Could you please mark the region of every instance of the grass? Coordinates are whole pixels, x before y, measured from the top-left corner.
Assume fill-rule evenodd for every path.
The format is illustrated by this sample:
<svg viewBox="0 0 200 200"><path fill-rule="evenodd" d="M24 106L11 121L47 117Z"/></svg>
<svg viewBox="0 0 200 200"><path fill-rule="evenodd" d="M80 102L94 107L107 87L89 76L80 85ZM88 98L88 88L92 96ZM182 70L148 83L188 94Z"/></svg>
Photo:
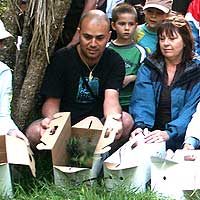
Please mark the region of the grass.
<svg viewBox="0 0 200 200"><path fill-rule="evenodd" d="M167 198L157 196L154 192L149 189L145 192L138 192L136 193L134 189L129 189L122 184L118 186L111 190L108 190L105 186L103 181L97 182L92 185L81 184L77 186L71 185L66 185L62 187L56 186L53 182L52 168L50 164L50 156L46 152L42 157L36 158L37 168L37 179L33 178L29 178L30 176L30 171L26 168L22 167L17 168L19 172L21 169L23 176L19 179L14 180L19 183L14 185L15 191L14 195L13 200L167 200ZM196 200L200 199L200 192L196 192L189 194L185 199L192 200ZM0 199L5 200L10 200L7 198L0 196Z"/></svg>
<svg viewBox="0 0 200 200"><path fill-rule="evenodd" d="M42 181L37 181L33 187L28 191L30 192L25 191L21 186L17 186L16 192L15 193L14 200L49 200L163 200L168 198L157 197L155 193L149 190L147 192L143 193L135 193L135 192L131 190L127 190L125 187L121 186L122 187L117 187L111 191L109 191L103 186L95 185L91 186L81 185L77 187L75 187L71 185L67 185L64 187L60 187L48 182ZM196 200L200 199L200 197L198 193L196 193L191 196L190 195L186 196L186 199L191 200Z"/></svg>
<svg viewBox="0 0 200 200"><path fill-rule="evenodd" d="M28 167L18 167L17 170L23 172L21 177L18 179L15 178L15 182L19 183L14 185L15 190L14 197L11 199L18 200L77 200L161 200L161 198L157 197L156 194L149 190L144 193L137 193L133 190L128 190L123 184L113 189L108 191L105 186L103 181L96 182L92 185L81 184L77 186L71 185L66 185L62 187L56 186L53 182L52 168L50 164L50 157L47 151L42 157L36 158L37 178L37 179L33 178L29 178L30 176L30 172ZM0 196L0 199L7 200L7 199Z"/></svg>
<svg viewBox="0 0 200 200"><path fill-rule="evenodd" d="M145 192L135 192L135 190L130 190L123 185L118 186L113 189L108 191L103 182L101 184L97 183L91 186L83 184L76 186L70 185L66 185L62 187L55 185L52 181L46 180L44 177L40 179L30 179L24 184L14 184L15 191L14 195L13 200L167 200L167 198L157 196L154 192L149 189ZM196 200L200 199L200 193L196 192L194 194L186 196L186 200ZM5 200L9 200L9 198L4 198L0 196L0 199Z"/></svg>
<svg viewBox="0 0 200 200"><path fill-rule="evenodd" d="M38 181L32 189L27 193L22 187L18 186L15 195L14 199L19 200L36 200L34 199L41 200L47 199L50 200L59 200L63 199L70 200L157 200L162 199L157 197L156 196L153 192L149 191L145 193L136 193L132 191L128 191L125 187L118 187L111 191L107 191L105 187L103 186L95 185L91 186L81 185L77 187L74 187L70 185L63 187L56 186L52 183Z"/></svg>

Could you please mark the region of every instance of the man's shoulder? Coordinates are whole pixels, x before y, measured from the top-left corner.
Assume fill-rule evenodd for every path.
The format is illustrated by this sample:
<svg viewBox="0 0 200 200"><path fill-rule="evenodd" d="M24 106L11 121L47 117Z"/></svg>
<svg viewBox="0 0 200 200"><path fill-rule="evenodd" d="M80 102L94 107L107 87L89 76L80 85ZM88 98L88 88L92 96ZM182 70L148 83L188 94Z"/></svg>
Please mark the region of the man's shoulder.
<svg viewBox="0 0 200 200"><path fill-rule="evenodd" d="M58 49L55 53L55 55L62 55L60 56L65 55L68 54L66 55L73 53L74 53L75 49L75 46L72 46L68 47L64 47L60 49Z"/></svg>
<svg viewBox="0 0 200 200"><path fill-rule="evenodd" d="M104 53L102 57L102 61L107 67L110 66L114 67L115 65L115 67L118 66L124 66L124 61L123 59L118 52L117 53L114 49L110 48L107 47L104 52Z"/></svg>
<svg viewBox="0 0 200 200"><path fill-rule="evenodd" d="M109 47L106 47L104 52L104 56L109 57L113 57L114 56L118 58L122 58L121 57L116 51ZM113 59L114 58L110 59L113 60Z"/></svg>
<svg viewBox="0 0 200 200"><path fill-rule="evenodd" d="M67 62L65 61L69 62L70 60L70 63L73 59L72 58L76 56L75 49L75 47L73 46L71 47L64 47L60 49L59 49L55 52L54 53L51 58L51 61L53 61L58 63Z"/></svg>
<svg viewBox="0 0 200 200"><path fill-rule="evenodd" d="M104 52L104 55L102 57L102 62L101 60L102 65L106 68L105 69L109 71L109 70L113 69L118 71L118 73L121 73L121 70L125 70L125 63L123 59L115 50L108 48L106 48Z"/></svg>

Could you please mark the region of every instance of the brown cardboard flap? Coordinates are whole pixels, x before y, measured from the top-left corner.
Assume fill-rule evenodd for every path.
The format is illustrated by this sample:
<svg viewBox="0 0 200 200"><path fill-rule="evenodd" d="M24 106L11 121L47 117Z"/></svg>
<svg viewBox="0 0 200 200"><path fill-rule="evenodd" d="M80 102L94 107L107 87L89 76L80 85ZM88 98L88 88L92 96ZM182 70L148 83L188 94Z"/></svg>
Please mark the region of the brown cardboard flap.
<svg viewBox="0 0 200 200"><path fill-rule="evenodd" d="M20 164L29 165L29 157L26 144L25 143L23 140L12 136L8 136L7 134L6 139L6 147L7 157L8 163L16 164Z"/></svg>
<svg viewBox="0 0 200 200"><path fill-rule="evenodd" d="M95 154L102 154L107 152L112 148L109 145L113 143L115 138L115 134L114 133L110 134L107 137L107 133L106 131L108 130L103 129L102 133L101 134L100 138L98 142L95 150Z"/></svg>
<svg viewBox="0 0 200 200"><path fill-rule="evenodd" d="M35 160L33 156L34 155L30 147L27 147L28 152L29 156L29 166L31 170L33 176L36 177L36 171L35 164Z"/></svg>
<svg viewBox="0 0 200 200"><path fill-rule="evenodd" d="M3 163L4 163L4 164L8 162L7 159L7 157L6 152L0 152L0 164Z"/></svg>
<svg viewBox="0 0 200 200"><path fill-rule="evenodd" d="M27 147L26 143L21 139L12 136L6 135L2 135L4 136L0 136L0 138L1 150L3 151L1 154L2 158L1 160L11 164L15 164L28 165L30 168L32 172L33 176L35 176L35 163L32 152L30 155L31 149L30 151L30 147ZM4 147L4 150L2 150L2 147ZM6 160L5 158L6 155Z"/></svg>
<svg viewBox="0 0 200 200"><path fill-rule="evenodd" d="M54 114L54 118L50 123L49 127L45 132L41 139L41 143L36 146L40 150L51 150L52 158L53 165L65 166L68 159L68 155L66 150L66 146L67 142L71 135L71 123L70 112L62 112Z"/></svg>
<svg viewBox="0 0 200 200"><path fill-rule="evenodd" d="M90 116L86 118L79 122L73 126L72 127L72 128L76 128L89 129L101 130L103 129L103 125L101 121L96 117L92 116Z"/></svg>
<svg viewBox="0 0 200 200"><path fill-rule="evenodd" d="M5 135L0 135L0 163L5 163L9 162L7 161L6 148L6 139Z"/></svg>
<svg viewBox="0 0 200 200"><path fill-rule="evenodd" d="M71 136L71 122L70 113L64 113L66 114L62 117L65 118L65 122L63 126L63 124L61 125L63 128L59 130L61 131L58 136L54 146L52 150L52 159L53 165L66 166L67 161L69 158L68 152L67 152L66 148L67 142ZM63 123L63 121L61 122Z"/></svg>
<svg viewBox="0 0 200 200"><path fill-rule="evenodd" d="M37 145L37 149L42 150L46 149L47 150L52 150L58 138L66 123L67 122L69 122L71 127L71 122L68 121L68 118L70 118L70 113L68 112L59 112L54 115L54 119L52 119L49 125L49 127L45 132L41 139L40 138L41 143ZM67 133L65 134L69 134L71 133Z"/></svg>
<svg viewBox="0 0 200 200"><path fill-rule="evenodd" d="M98 118L91 116L84 119L78 123L73 126L72 129L72 136L80 139L81 145L83 145L88 148L87 145L90 145L95 146L94 149L95 151L95 148L99 139L100 135L102 131L103 125L101 121ZM81 147L80 145L80 149L82 149Z"/></svg>

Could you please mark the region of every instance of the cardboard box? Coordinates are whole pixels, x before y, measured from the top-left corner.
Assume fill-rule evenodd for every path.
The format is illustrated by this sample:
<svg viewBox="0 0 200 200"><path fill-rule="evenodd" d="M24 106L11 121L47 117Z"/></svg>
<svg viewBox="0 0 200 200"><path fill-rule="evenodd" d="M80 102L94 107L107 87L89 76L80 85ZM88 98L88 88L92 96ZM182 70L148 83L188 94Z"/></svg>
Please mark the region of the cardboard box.
<svg viewBox="0 0 200 200"><path fill-rule="evenodd" d="M6 135L0 135L0 193L4 196L10 196L10 198L13 194L13 180L12 178L13 176L11 168L11 165L24 165L29 166L34 177L35 175L35 164L32 152L29 147L27 147L24 141L18 138L12 136Z"/></svg>
<svg viewBox="0 0 200 200"><path fill-rule="evenodd" d="M165 157L165 142L161 143L147 144L139 145L132 149L132 144L129 140L127 143L122 146L122 147L104 161L104 168L105 184L108 189L112 189L113 187L123 185L129 189L133 189L137 191L142 191L142 192L146 191L146 185L151 177L151 172L150 168L151 164L151 160L150 159L152 155L156 155L160 157Z"/></svg>
<svg viewBox="0 0 200 200"><path fill-rule="evenodd" d="M151 160L152 163L151 168L151 189L164 196L169 196L176 199L182 199L184 198L184 194L188 192L191 192L191 190L195 190L200 189L200 150L178 150L172 155L174 156L170 159L163 159L156 157L152 157ZM189 161L188 159L189 156Z"/></svg>
<svg viewBox="0 0 200 200"><path fill-rule="evenodd" d="M89 117L83 120L72 127L71 126L70 112L65 112L63 113L58 113L54 116L54 120L51 120L50 127L45 133L41 139L41 143L36 147L40 150L49 150L51 153L53 166L54 180L55 184L63 186L69 183L78 184L85 181L89 180L95 177L91 177L91 168L85 167L72 166L70 163L71 157L70 153L67 146L70 140L73 138L78 142L78 147L81 153L86 151L86 149L90 149L90 151L94 151L102 130L103 125L98 118L94 117Z"/></svg>

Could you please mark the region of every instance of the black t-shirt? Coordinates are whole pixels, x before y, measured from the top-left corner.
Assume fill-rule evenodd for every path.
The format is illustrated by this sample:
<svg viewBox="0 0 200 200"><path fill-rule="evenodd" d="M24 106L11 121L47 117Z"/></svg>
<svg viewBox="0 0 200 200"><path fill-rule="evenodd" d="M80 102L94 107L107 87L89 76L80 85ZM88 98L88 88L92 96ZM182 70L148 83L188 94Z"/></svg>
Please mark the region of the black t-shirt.
<svg viewBox="0 0 200 200"><path fill-rule="evenodd" d="M56 53L47 69L42 86L41 90L41 94L47 97L53 97L61 99L60 110L62 112L71 112L72 124L76 123L82 119L88 116L92 115L100 118L103 117L103 107L104 93L106 89L113 89L120 90L121 88L125 73L124 61L122 59L117 53L110 49L106 48L99 62L95 67L93 71L93 78L90 82L88 78L90 72L86 65L81 61L75 45L70 48L65 48L61 49ZM89 84L93 94L92 95L85 83L84 82L82 77L85 77L85 79Z"/></svg>

